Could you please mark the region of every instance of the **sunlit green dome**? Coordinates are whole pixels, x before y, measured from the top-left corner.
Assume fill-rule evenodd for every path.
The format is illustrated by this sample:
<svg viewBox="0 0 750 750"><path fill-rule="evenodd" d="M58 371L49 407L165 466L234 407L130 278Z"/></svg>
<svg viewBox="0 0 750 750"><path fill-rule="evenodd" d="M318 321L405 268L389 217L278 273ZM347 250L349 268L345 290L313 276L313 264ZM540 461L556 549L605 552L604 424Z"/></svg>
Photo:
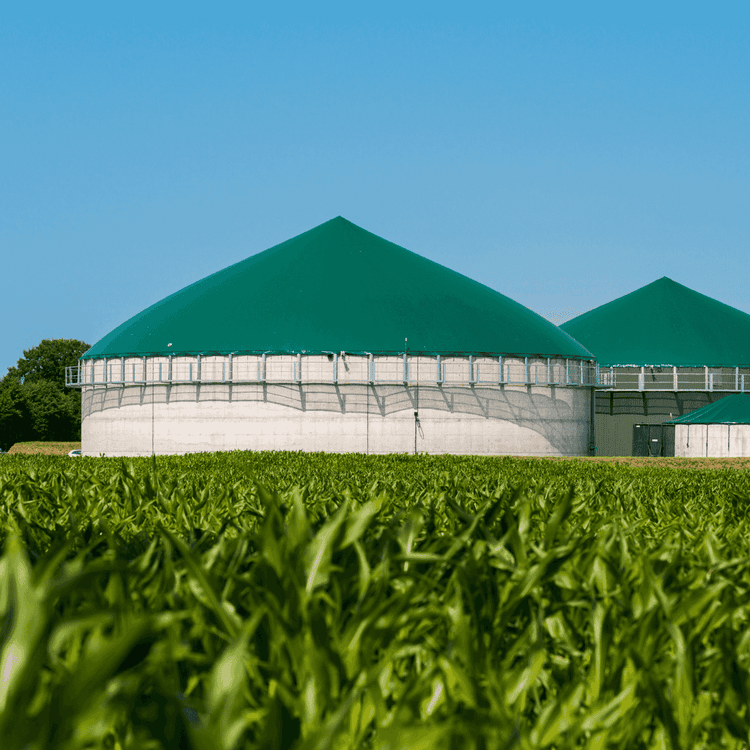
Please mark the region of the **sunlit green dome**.
<svg viewBox="0 0 750 750"><path fill-rule="evenodd" d="M385 354L405 351L427 353L544 355L591 359L592 355L574 339L537 314L492 289L385 240L339 217L194 283L144 310L105 336L86 353L83 358L191 354L334 352Z"/></svg>
<svg viewBox="0 0 750 750"><path fill-rule="evenodd" d="M736 367L750 365L750 315L688 288L666 277L565 322L559 327L593 352L600 366L628 366Z"/></svg>
<svg viewBox="0 0 750 750"><path fill-rule="evenodd" d="M750 424L750 394L734 394L725 397L702 408L698 409L666 422L666 424L741 424L746 425Z"/></svg>

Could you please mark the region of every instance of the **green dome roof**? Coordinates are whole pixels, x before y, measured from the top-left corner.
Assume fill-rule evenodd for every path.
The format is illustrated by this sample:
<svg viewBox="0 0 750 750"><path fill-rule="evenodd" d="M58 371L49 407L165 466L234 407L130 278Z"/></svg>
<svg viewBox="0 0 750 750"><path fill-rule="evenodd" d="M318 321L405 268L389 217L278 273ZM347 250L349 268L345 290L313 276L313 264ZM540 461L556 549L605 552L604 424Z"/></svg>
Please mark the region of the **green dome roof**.
<svg viewBox="0 0 750 750"><path fill-rule="evenodd" d="M270 352L337 352L385 354L403 351L406 338L409 352L436 353L543 355L592 359L591 353L550 322L494 290L387 241L339 217L199 281L158 302L119 326L89 349L84 358L125 356Z"/></svg>
<svg viewBox="0 0 750 750"><path fill-rule="evenodd" d="M560 327L593 352L600 366L637 366L732 367L750 364L750 315L690 289L668 278L664 277L633 292L563 323Z"/></svg>
<svg viewBox="0 0 750 750"><path fill-rule="evenodd" d="M703 407L666 422L664 424L750 424L750 395L744 394L733 394Z"/></svg>

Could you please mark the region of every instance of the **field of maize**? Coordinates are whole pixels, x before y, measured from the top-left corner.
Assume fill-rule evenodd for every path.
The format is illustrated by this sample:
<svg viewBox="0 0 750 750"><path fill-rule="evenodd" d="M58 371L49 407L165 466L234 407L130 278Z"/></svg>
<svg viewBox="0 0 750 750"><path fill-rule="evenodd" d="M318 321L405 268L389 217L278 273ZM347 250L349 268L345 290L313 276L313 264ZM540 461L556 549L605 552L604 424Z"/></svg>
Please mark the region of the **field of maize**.
<svg viewBox="0 0 750 750"><path fill-rule="evenodd" d="M16 455L0 456L0 746L4 750L155 749L394 750L541 748L746 748L750 742L750 471L628 467L616 464L499 458L231 453L129 460Z"/></svg>

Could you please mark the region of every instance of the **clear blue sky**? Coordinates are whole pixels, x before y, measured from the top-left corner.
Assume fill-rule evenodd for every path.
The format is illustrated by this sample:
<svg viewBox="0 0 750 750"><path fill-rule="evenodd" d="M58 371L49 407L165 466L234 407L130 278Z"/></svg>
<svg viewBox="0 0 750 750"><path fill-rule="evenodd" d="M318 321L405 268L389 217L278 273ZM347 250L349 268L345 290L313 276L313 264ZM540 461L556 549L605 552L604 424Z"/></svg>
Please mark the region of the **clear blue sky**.
<svg viewBox="0 0 750 750"><path fill-rule="evenodd" d="M492 11L464 2L442 11L437 4L278 4L259 12L254 4L80 3L49 5L34 2L0 9L0 373L43 338L80 338L92 344L127 318L194 281L338 215L488 285L557 323L666 276L750 314L750 5L527 3Z"/></svg>

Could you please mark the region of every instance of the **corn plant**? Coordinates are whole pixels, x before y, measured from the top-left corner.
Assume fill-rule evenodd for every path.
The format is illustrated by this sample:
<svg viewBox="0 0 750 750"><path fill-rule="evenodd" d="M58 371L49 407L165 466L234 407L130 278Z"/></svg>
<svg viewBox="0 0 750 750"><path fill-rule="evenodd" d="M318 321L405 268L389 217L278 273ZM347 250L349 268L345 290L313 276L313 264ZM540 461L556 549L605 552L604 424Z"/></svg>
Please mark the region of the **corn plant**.
<svg viewBox="0 0 750 750"><path fill-rule="evenodd" d="M750 566L748 516L750 489L746 472L627 468L623 466L476 458L235 453L150 460L5 457L0 467L0 675L0 746L5 750L54 748L337 749L352 748L744 748L750 731Z"/></svg>

